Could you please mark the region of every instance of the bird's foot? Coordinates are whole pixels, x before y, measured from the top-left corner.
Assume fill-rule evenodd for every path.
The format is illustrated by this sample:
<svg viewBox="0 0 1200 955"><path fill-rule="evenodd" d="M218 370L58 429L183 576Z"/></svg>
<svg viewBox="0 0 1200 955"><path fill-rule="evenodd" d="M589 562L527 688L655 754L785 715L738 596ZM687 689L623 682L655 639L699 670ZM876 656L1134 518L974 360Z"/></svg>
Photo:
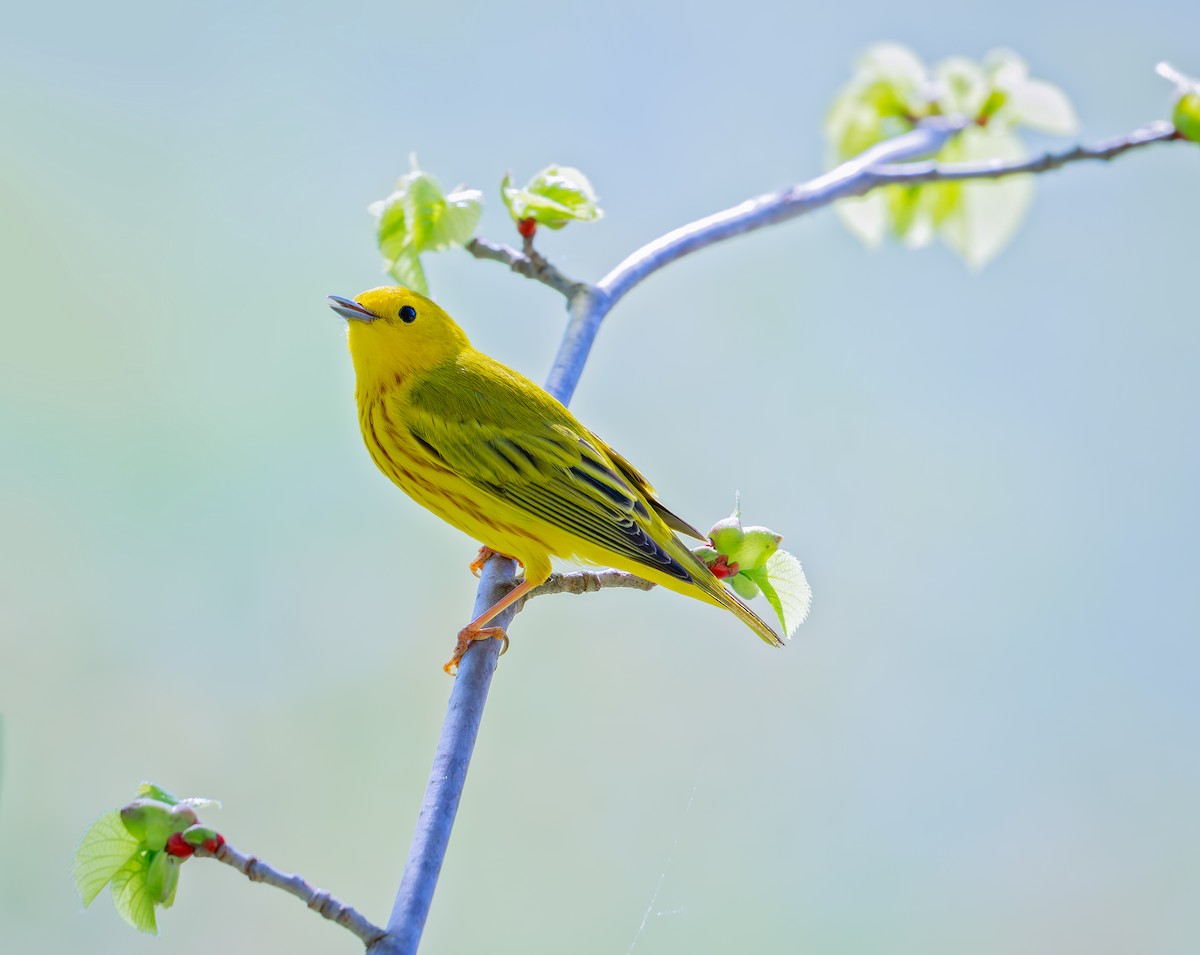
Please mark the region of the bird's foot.
<svg viewBox="0 0 1200 955"><path fill-rule="evenodd" d="M499 556L508 559L515 560L519 566L524 567L522 562L508 555L485 546L481 546L475 560L469 564L469 568L475 577L479 577L486 562L493 556Z"/></svg>
<svg viewBox="0 0 1200 955"><path fill-rule="evenodd" d="M490 627L473 629L469 626L464 628L459 632L457 642L451 658L443 667L446 673L453 676L457 674L458 665L471 643L481 639L492 638L502 640L503 644L500 652L502 656L509 648L509 639L504 629L499 627Z"/></svg>
<svg viewBox="0 0 1200 955"><path fill-rule="evenodd" d="M474 576L479 577L485 563L493 556L498 553L487 546L481 546L475 560L469 564L469 568Z"/></svg>

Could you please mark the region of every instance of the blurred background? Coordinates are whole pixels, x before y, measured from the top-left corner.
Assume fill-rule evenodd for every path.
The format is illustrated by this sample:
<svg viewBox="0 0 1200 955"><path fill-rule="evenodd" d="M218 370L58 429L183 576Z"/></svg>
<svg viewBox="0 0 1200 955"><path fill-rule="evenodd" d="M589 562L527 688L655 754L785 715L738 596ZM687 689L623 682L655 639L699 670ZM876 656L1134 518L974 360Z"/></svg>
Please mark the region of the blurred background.
<svg viewBox="0 0 1200 955"><path fill-rule="evenodd" d="M821 122L855 55L877 39L905 42L928 61L1009 45L1072 97L1089 141L1168 115L1169 87L1152 72L1161 58L1195 74L1200 7L1186 0L1077 4L819 6L752 2L552 7L539 4L25 4L9 12L0 50L0 263L6 300L0 362L0 714L0 948L11 951L208 953L216 945L298 952L356 951L357 941L287 898L213 864L191 863L157 942L121 924L105 894L84 914L68 874L75 844L95 816L128 800L140 779L225 802L207 817L239 847L330 890L382 923L391 907L451 683L439 670L472 605L475 544L413 504L376 472L358 437L343 324L324 302L383 282L366 204L387 194L414 152L448 189L461 181L487 193L481 235L516 242L496 187L507 169L521 182L551 161L581 166L598 189L607 218L538 239L567 273L594 281L639 245L689 220L822 171ZM977 275L942 249L864 251L828 211L694 255L635 290L606 321L574 401L576 414L646 472L671 507L703 528L727 514L739 489L746 522L772 525L804 563L816 596L812 615L785 652L771 652L729 616L667 592L546 597L519 616L495 683L423 950L447 953L781 951L844 953L1193 953L1200 944L1200 693L1200 507L1200 332L1194 296L1200 221L1200 153L1173 145L1039 178L1035 206L1012 247ZM457 251L425 260L433 293L484 350L541 381L565 320L555 293Z"/></svg>

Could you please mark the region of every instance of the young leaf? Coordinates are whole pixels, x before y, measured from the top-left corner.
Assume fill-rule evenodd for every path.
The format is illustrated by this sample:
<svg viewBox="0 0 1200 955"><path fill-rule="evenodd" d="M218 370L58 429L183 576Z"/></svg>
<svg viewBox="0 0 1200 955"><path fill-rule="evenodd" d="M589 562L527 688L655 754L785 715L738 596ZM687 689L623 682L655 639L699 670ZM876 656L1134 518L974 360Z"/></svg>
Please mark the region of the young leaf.
<svg viewBox="0 0 1200 955"><path fill-rule="evenodd" d="M1015 123L1055 135L1068 136L1077 131L1079 123L1073 107L1065 92L1057 86L1041 80L1028 80L1008 91L1008 109Z"/></svg>
<svg viewBox="0 0 1200 955"><path fill-rule="evenodd" d="M72 872L79 893L85 906L89 905L97 895L131 859L139 851L139 840L126 829L118 810L114 810L98 818L85 834L75 853Z"/></svg>
<svg viewBox="0 0 1200 955"><path fill-rule="evenodd" d="M834 208L837 215L847 229L869 248L877 248L882 242L888 230L890 221L886 194L887 190L878 189L863 197L846 199L835 203Z"/></svg>
<svg viewBox="0 0 1200 955"><path fill-rule="evenodd" d="M595 221L603 217L594 189L582 172L573 167L550 165L537 174L524 187L518 188L512 185L511 174L506 174L501 184L502 198L514 221L532 219L542 226L552 229L560 229L572 221Z"/></svg>
<svg viewBox="0 0 1200 955"><path fill-rule="evenodd" d="M145 851L132 856L114 875L112 881L112 893L114 904L119 915L137 930L152 934L157 934L154 899L149 888L150 855L160 856L164 854Z"/></svg>
<svg viewBox="0 0 1200 955"><path fill-rule="evenodd" d="M143 798L155 800L170 805L175 805L180 802L179 798L167 790L150 781L143 781L140 785L137 792L137 798Z"/></svg>
<svg viewBox="0 0 1200 955"><path fill-rule="evenodd" d="M399 250L388 265L388 273L401 285L414 290L423 294L428 294L428 286L419 257L415 251L408 247L404 247Z"/></svg>
<svg viewBox="0 0 1200 955"><path fill-rule="evenodd" d="M978 65L965 57L957 56L946 59L935 68L934 79L938 106L943 114L975 117L979 115L991 91L986 72Z"/></svg>
<svg viewBox="0 0 1200 955"><path fill-rule="evenodd" d="M807 616L811 607L812 595L800 562L787 551L778 550L770 558L764 567L744 573L758 585L778 616L785 636L790 638Z"/></svg>
<svg viewBox="0 0 1200 955"><path fill-rule="evenodd" d="M446 196L434 177L416 168L414 162L414 170L397 180L395 191L385 199L371 204L367 209L378 217L377 244L385 260L385 268L400 283L423 293L428 291L423 269L419 260L420 254L466 244L474 234L482 211L482 194L475 190L460 189Z"/></svg>
<svg viewBox="0 0 1200 955"><path fill-rule="evenodd" d="M840 93L825 125L834 161L842 161L887 137L894 136L932 113L952 114L975 121L935 157L940 162L1022 158L1027 152L1011 130L1022 125L1061 135L1074 131L1078 121L1063 91L1045 81L1030 79L1026 62L1009 50L990 51L981 65L963 57L952 57L937 65L931 75L916 57L902 47L881 45L858 60L853 80ZM835 207L842 222L868 246L876 246L888 232L912 249L926 246L938 235L973 268L982 266L1002 250L1022 221L1033 193L1028 176L987 183L938 182L913 187L889 186L861 198L841 200Z"/></svg>
<svg viewBox="0 0 1200 955"><path fill-rule="evenodd" d="M1011 176L1000 180L961 183L960 199L955 210L944 218L938 230L944 242L973 268L980 268L997 255L1013 236L1023 219L1032 200L1033 184L1030 176ZM988 159L1006 160L1023 158L1027 151L1014 134L997 127L979 128L964 130L951 152L955 161L974 161Z"/></svg>

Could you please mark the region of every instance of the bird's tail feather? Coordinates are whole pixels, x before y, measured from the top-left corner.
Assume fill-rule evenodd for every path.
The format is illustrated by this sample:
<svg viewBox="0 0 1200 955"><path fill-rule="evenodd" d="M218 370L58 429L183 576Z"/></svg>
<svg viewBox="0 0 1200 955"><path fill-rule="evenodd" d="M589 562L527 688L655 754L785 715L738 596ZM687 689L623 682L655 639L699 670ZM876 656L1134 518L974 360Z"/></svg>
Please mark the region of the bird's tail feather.
<svg viewBox="0 0 1200 955"><path fill-rule="evenodd" d="M739 598L728 590L718 580L717 585L720 589L720 595L713 594L727 607L758 635L763 641L774 647L782 647L786 645L772 627L763 620Z"/></svg>

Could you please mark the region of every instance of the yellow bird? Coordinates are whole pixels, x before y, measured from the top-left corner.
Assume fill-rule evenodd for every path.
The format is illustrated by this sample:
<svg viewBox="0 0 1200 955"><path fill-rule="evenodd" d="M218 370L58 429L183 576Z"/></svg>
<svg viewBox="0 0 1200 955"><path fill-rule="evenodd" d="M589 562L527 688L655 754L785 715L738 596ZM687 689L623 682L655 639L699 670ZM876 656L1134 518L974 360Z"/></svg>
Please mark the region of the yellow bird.
<svg viewBox="0 0 1200 955"><path fill-rule="evenodd" d="M545 581L551 573L551 556L621 569L662 586L732 611L769 645L784 646L777 633L725 587L672 531L703 540L705 536L660 504L648 482L628 462L576 420L567 408L535 383L472 347L463 330L432 300L403 287L379 287L349 299L329 295L331 308L348 320L348 342L355 370L359 421L366 446L379 469L414 500L485 546L472 568L477 571L491 551L514 559L524 566L524 581L460 631L453 656L444 669L452 674L471 641L490 636L508 641L503 629L485 626L502 610Z"/></svg>

